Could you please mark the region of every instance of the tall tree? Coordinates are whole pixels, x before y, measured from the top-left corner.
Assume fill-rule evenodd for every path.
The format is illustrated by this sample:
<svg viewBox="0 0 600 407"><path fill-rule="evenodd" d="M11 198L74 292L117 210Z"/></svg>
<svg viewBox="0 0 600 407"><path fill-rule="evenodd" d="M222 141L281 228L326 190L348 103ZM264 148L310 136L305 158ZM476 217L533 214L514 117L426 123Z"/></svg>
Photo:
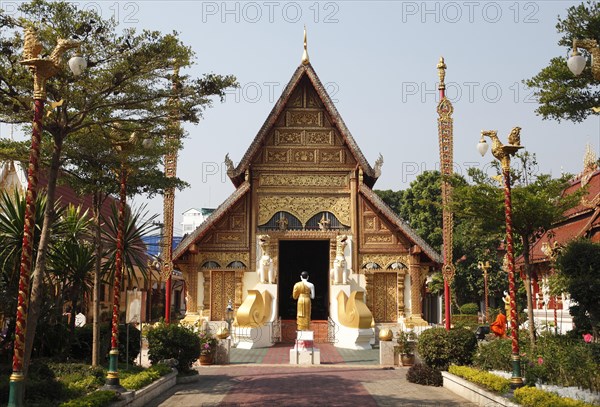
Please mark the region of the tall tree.
<svg viewBox="0 0 600 407"><path fill-rule="evenodd" d="M524 81L528 87L532 88L540 104L536 112L545 119L564 120L580 122L593 113L592 107L597 107L600 96L600 81L593 77L590 69L585 69L581 75L576 77L567 67L565 56L552 58L547 67L543 68L537 75ZM559 46L564 47L566 56L570 55L574 39L600 39L600 5L595 1L587 1L587 2L567 9L567 15L564 19L559 16L556 30L562 35L558 42ZM589 52L580 48L579 51L590 60Z"/></svg>
<svg viewBox="0 0 600 407"><path fill-rule="evenodd" d="M581 197L580 193L568 195L563 195L563 191L568 184L570 176L566 174L557 180L546 174L536 175L527 170L529 166L528 161L535 160L535 156L521 155L520 159L526 161L522 171L515 171L510 175L514 182L512 193L513 221L513 232L519 236L524 263L525 287L526 292L530 335L535 341L535 331L533 311L533 300L531 290L531 246L543 233L562 218L565 211L575 206ZM469 174L473 176L474 184L455 189L454 208L460 217L470 218L479 223L482 230L496 232L504 229L504 203L502 190L495 184L493 180L477 169L471 169Z"/></svg>
<svg viewBox="0 0 600 407"><path fill-rule="evenodd" d="M48 243L52 222L52 212L63 149L69 141L68 135L88 129L98 129L99 135L108 128L114 128L117 122L130 129L134 128L160 140L172 117L169 101L171 94L169 76L174 59L182 70L191 65L195 56L192 50L181 42L176 33L165 35L156 31L128 29L118 34L115 20L105 20L93 11L78 10L76 3L35 0L19 5L20 18L16 19L0 10L0 23L3 29L0 35L0 49L3 55L0 61L0 121L17 124L30 122L32 79L27 69L20 64L24 27L42 22L37 28L39 40L44 49L52 49L57 38L75 38L82 41L81 50L88 60L88 71L79 79L75 80L63 69L47 85L48 100L56 103L52 114L45 118L44 129L53 139L53 150L48 175L47 207L33 274L24 360L24 370L28 367L37 322L41 306L43 281ZM180 75L179 103L181 107L179 121L198 123L204 109L211 106L211 96L223 97L225 88L235 85L235 77L208 74L201 78Z"/></svg>
<svg viewBox="0 0 600 407"><path fill-rule="evenodd" d="M580 317L583 316L587 317L591 329L596 340L600 337L600 275L597 270L600 270L600 243L594 243L588 240L582 239L570 242L567 246L560 251L557 260L557 264L559 272L557 276L561 286L565 292L569 292L572 298L577 304L577 313ZM571 313L574 311L572 306Z"/></svg>

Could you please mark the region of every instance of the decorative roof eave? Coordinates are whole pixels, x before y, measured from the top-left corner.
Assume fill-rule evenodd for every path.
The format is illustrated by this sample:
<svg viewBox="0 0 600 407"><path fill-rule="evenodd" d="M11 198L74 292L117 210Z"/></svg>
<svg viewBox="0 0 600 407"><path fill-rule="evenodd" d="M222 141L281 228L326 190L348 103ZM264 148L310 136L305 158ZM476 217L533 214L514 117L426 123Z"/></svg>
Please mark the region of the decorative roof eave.
<svg viewBox="0 0 600 407"><path fill-rule="evenodd" d="M236 204L249 190L250 186L249 182L244 182L210 215L208 216L206 220L191 233L183 239L173 252L172 258L174 262L186 252L190 246L206 235L210 231L212 226L222 218L232 206Z"/></svg>
<svg viewBox="0 0 600 407"><path fill-rule="evenodd" d="M436 251L426 242L403 220L370 188L364 185L360 185L359 191L363 196L367 198L371 204L375 206L380 212L384 216L392 223L398 227L412 242L414 244L421 248L425 254L429 257L432 262L442 265L443 261L441 254Z"/></svg>
<svg viewBox="0 0 600 407"><path fill-rule="evenodd" d="M331 122L336 127L363 171L365 183L372 187L375 183L379 175L371 166L366 159L349 131L322 83L309 61L305 64L301 64L296 70L258 133L236 168L228 174L233 183L237 188L244 180L245 171L249 168L251 162L261 147L268 134L285 107L294 90L304 75L309 78L323 104Z"/></svg>

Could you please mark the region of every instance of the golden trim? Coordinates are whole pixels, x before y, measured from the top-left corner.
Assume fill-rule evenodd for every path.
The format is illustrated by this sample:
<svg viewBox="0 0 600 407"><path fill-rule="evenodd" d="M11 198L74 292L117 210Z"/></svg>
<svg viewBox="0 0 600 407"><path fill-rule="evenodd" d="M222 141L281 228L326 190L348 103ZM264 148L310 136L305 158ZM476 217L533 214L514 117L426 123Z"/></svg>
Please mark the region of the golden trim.
<svg viewBox="0 0 600 407"><path fill-rule="evenodd" d="M312 217L322 211L328 211L334 214L343 225L350 225L351 221L350 196L330 197L308 196L261 196L259 199L258 225L265 225L277 212L284 211L288 212L298 218L303 225Z"/></svg>
<svg viewBox="0 0 600 407"><path fill-rule="evenodd" d="M342 325L351 328L362 329L366 329L370 328L373 317L372 313L364 302L364 291L352 291L349 298L343 291L340 291L337 297L338 309L338 319Z"/></svg>
<svg viewBox="0 0 600 407"><path fill-rule="evenodd" d="M12 382L19 382L24 380L25 378L25 376L20 372L13 372L11 375L9 380Z"/></svg>

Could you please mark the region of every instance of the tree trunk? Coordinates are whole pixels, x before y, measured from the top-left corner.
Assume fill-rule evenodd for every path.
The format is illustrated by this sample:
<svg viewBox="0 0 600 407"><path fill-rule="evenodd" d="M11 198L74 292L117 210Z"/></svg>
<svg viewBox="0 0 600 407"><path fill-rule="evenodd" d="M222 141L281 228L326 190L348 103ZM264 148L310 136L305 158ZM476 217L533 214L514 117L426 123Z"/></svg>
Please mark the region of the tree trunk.
<svg viewBox="0 0 600 407"><path fill-rule="evenodd" d="M523 252L525 275L525 288L526 292L527 300L528 327L531 340L533 346L535 346L536 340L535 325L533 307L533 301L531 285L531 278L530 255L530 249L529 240L527 236L522 236L523 248Z"/></svg>
<svg viewBox="0 0 600 407"><path fill-rule="evenodd" d="M39 242L34 272L33 273L29 310L27 318L27 330L25 340L25 346L23 366L24 373L26 374L29 366L37 324L40 314L43 298L43 288L46 260L51 231L55 216L54 206L55 202L56 185L60 166L60 159L62 151L63 135L54 136L54 146L51 161L50 169L48 173L47 196L47 201L44 214L44 220Z"/></svg>
<svg viewBox="0 0 600 407"><path fill-rule="evenodd" d="M101 191L96 191L93 196L93 219L95 231L94 235L95 259L96 259L95 266L94 280L93 297L93 331L92 354L92 366L98 366L100 363L99 359L100 353L100 297L101 281L100 277L101 273L102 253L101 227L100 222L100 213L103 200Z"/></svg>

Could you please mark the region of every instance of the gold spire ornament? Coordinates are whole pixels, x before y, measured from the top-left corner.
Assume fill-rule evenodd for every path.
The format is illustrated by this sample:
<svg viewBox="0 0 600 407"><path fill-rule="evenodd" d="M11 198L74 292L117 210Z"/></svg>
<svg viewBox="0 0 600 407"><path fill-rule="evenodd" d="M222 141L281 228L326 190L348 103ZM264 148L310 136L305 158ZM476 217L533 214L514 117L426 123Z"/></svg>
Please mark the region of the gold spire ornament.
<svg viewBox="0 0 600 407"><path fill-rule="evenodd" d="M307 50L307 33L305 25L304 27L304 49L302 57L302 64L305 65L309 64L310 62Z"/></svg>
<svg viewBox="0 0 600 407"><path fill-rule="evenodd" d="M445 89L445 72L446 68L447 68L443 57L440 57L439 63L437 65L439 79L440 81L438 89L441 90Z"/></svg>

